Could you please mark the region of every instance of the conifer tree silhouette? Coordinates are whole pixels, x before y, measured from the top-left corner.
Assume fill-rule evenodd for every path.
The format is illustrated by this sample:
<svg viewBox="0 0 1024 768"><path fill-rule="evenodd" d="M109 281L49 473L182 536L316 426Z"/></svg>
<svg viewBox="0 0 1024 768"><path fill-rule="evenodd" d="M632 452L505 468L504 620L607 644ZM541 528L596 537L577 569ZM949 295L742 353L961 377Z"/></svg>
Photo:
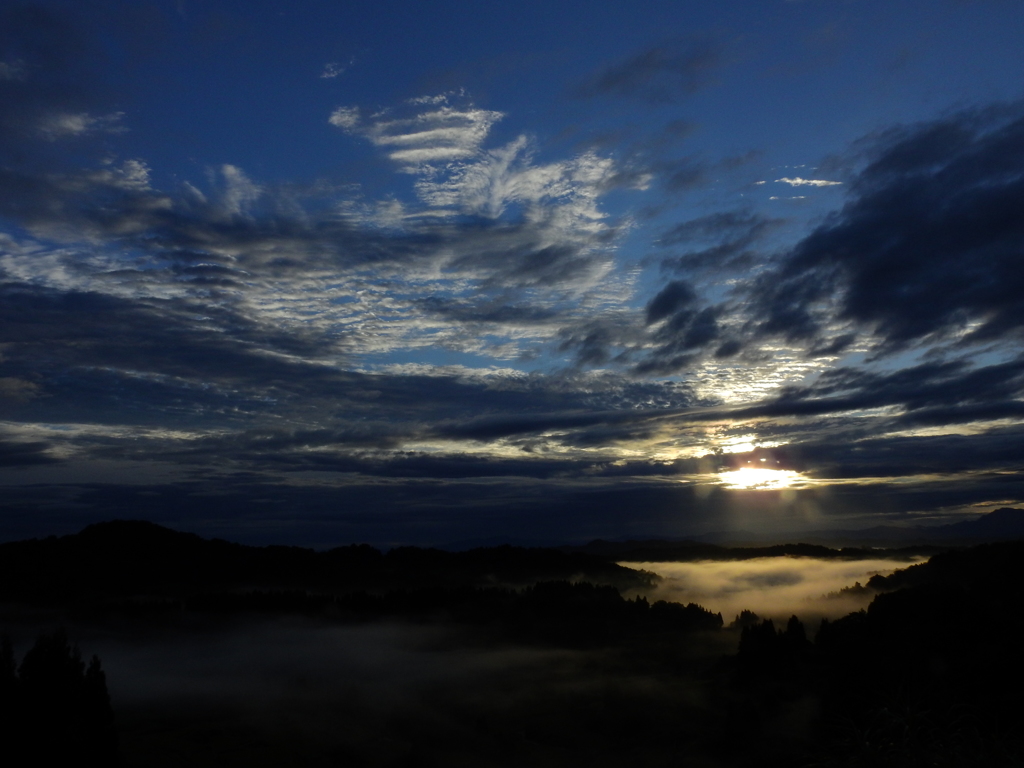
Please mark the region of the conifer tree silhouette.
<svg viewBox="0 0 1024 768"><path fill-rule="evenodd" d="M10 638L5 635L0 639L0 744L9 745L19 730L16 720L18 716L16 665L14 658L12 644Z"/></svg>
<svg viewBox="0 0 1024 768"><path fill-rule="evenodd" d="M119 764L116 733L110 699L100 661L95 655L86 668L78 648L72 645L64 631L59 629L50 634L42 633L17 667L16 673L10 641L5 638L0 651L0 685L3 689L4 741L9 753L0 761L6 766L76 765L86 768L107 768Z"/></svg>

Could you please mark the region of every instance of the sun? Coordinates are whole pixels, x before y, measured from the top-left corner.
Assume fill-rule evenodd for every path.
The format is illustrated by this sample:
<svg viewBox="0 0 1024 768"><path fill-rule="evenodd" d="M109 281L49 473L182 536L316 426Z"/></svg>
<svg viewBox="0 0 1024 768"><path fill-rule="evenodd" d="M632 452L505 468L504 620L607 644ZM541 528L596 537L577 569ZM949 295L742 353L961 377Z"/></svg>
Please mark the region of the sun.
<svg viewBox="0 0 1024 768"><path fill-rule="evenodd" d="M796 484L800 478L799 472L764 468L744 467L736 470L719 473L719 478L725 487L735 489L746 489L769 490L789 488Z"/></svg>

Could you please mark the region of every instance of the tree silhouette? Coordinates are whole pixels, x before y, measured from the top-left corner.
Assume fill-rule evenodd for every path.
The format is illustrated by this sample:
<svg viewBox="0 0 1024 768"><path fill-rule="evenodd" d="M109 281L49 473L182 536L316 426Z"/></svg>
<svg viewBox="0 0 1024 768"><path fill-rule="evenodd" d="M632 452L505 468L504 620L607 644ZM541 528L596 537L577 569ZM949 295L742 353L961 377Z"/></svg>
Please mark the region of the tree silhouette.
<svg viewBox="0 0 1024 768"><path fill-rule="evenodd" d="M13 648L9 637L5 635L0 641L0 744L10 744L18 730L16 720L18 712L16 666L13 654Z"/></svg>
<svg viewBox="0 0 1024 768"><path fill-rule="evenodd" d="M3 740L7 754L1 759L5 766L77 765L89 768L119 764L113 713L100 660L94 655L87 667L63 630L57 630L50 634L41 634L16 668L10 638L4 638L0 648L0 712L3 724Z"/></svg>

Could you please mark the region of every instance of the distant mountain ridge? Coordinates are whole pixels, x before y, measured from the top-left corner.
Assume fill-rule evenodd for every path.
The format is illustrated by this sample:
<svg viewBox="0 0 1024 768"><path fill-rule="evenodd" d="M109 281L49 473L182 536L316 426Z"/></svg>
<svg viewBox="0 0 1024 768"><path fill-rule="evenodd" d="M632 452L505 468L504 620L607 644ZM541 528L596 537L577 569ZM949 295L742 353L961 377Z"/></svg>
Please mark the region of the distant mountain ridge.
<svg viewBox="0 0 1024 768"><path fill-rule="evenodd" d="M1024 539L1024 509L1003 507L972 520L936 526L878 526L862 529L821 530L784 534L801 542L834 546L865 546L966 545ZM781 534L763 534L746 531L722 531L690 537L693 541L701 543L729 544L777 541Z"/></svg>
<svg viewBox="0 0 1024 768"><path fill-rule="evenodd" d="M862 559L879 556L878 548L885 548L887 557L904 558L933 554L950 547L1024 539L1024 509L1000 508L977 519L938 526L877 526L865 529L803 532L776 534L759 534L747 531L720 532L695 536L682 540L665 540L659 539L616 541L596 540L582 546L562 547L563 551L585 553L622 561L639 562L714 560L739 560L763 557L800 556L830 559ZM794 543L776 544L780 538L787 538Z"/></svg>
<svg viewBox="0 0 1024 768"><path fill-rule="evenodd" d="M579 547L562 547L563 551L584 553L622 562L640 563L657 562L734 561L773 557L810 557L833 560L859 560L877 558L882 554L889 559L910 561L924 555L929 556L947 548L940 545L917 545L881 550L871 547L851 547L835 548L819 544L803 543L760 546L726 546L688 540L680 541L655 540L615 542L597 540Z"/></svg>
<svg viewBox="0 0 1024 768"><path fill-rule="evenodd" d="M116 520L91 525L76 534L0 544L0 602L38 599L60 601L134 595L167 597L227 590L308 590L346 594L354 591L464 587L482 585L522 585L551 580L583 580L628 589L647 587L652 576L585 553L566 553L557 550L506 546L455 552L401 546L384 553L368 545L353 545L322 551L289 546L249 546L172 530L147 521Z"/></svg>

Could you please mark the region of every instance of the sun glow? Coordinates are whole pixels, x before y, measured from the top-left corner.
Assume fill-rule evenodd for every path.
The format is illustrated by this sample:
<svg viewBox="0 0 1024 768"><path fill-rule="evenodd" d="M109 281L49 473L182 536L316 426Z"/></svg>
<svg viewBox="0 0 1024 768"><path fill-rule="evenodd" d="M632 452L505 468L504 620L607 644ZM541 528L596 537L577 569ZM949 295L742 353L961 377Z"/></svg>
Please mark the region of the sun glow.
<svg viewBox="0 0 1024 768"><path fill-rule="evenodd" d="M720 480L727 488L767 490L782 489L794 486L800 479L799 473L791 470L780 470L764 468L744 467L736 470L719 473Z"/></svg>

